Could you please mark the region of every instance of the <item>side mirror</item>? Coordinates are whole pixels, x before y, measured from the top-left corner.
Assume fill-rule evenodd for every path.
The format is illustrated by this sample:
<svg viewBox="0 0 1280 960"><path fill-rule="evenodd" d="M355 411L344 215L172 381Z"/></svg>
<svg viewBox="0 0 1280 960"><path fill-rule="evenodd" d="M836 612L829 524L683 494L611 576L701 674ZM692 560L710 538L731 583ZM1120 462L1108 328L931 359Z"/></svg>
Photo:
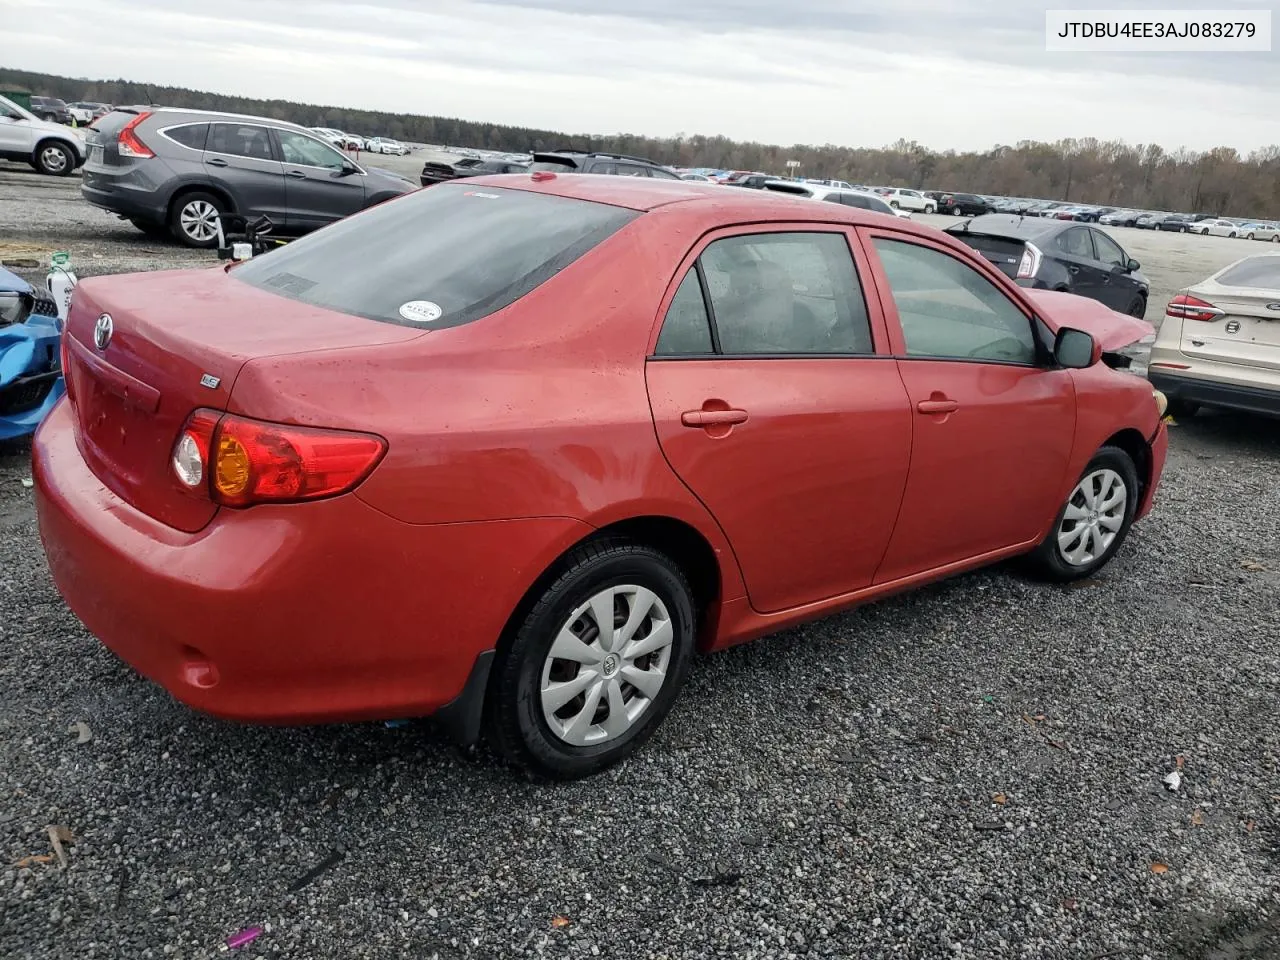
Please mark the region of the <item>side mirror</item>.
<svg viewBox="0 0 1280 960"><path fill-rule="evenodd" d="M1139 270L1141 265L1140 262L1133 258L1129 258L1126 265L1126 272L1134 272Z"/></svg>
<svg viewBox="0 0 1280 960"><path fill-rule="evenodd" d="M1082 369L1090 366L1099 361L1101 352L1096 341L1090 334L1073 328L1063 327L1057 332L1053 353L1054 361L1059 367L1069 369Z"/></svg>
<svg viewBox="0 0 1280 960"><path fill-rule="evenodd" d="M344 161L344 162L339 175L345 177L359 172L359 168L349 161Z"/></svg>

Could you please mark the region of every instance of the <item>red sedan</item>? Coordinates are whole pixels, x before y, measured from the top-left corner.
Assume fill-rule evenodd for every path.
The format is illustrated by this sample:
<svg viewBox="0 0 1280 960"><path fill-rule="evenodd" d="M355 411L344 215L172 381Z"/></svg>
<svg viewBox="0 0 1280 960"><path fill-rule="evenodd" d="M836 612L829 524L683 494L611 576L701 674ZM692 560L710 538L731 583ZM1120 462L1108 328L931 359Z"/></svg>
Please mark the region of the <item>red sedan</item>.
<svg viewBox="0 0 1280 960"><path fill-rule="evenodd" d="M1167 450L1160 400L1144 379L1110 368L1111 352L1152 330L1089 299L1021 289L969 249L934 229L840 205L673 181L536 173L447 184L391 201L239 266L84 280L76 290L63 343L68 394L41 426L33 447L40 528L54 579L73 611L118 655L192 707L226 718L286 723L437 714L464 743L486 731L509 759L550 777L584 776L624 757L650 735L674 702L693 656L1004 558L1025 555L1049 579L1091 575L1117 552L1132 522L1150 511Z"/></svg>

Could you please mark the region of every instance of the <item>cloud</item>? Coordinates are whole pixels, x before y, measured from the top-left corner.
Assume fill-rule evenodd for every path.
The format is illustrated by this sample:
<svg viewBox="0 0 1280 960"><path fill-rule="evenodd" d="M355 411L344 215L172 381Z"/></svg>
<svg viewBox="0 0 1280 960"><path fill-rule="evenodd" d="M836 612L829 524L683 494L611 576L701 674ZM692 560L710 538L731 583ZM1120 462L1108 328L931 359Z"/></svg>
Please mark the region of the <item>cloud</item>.
<svg viewBox="0 0 1280 960"><path fill-rule="evenodd" d="M1047 54L1044 49L1044 7L1018 0L729 0L650 0L640 3L594 0L364 0L360 3L223 0L213 5L166 0L115 0L107 17L95 0L0 0L0 22L6 22L6 63L24 69L53 69L41 49L56 47L64 72L173 84L253 96L452 116L584 133L717 134L768 142L879 145L905 136L936 148L983 148L997 142L1091 136L1200 148L1226 143L1245 150L1280 140L1280 60L1270 54ZM1093 7L1097 0L1050 0L1057 7ZM1233 0L1236 7L1263 7L1259 0Z"/></svg>

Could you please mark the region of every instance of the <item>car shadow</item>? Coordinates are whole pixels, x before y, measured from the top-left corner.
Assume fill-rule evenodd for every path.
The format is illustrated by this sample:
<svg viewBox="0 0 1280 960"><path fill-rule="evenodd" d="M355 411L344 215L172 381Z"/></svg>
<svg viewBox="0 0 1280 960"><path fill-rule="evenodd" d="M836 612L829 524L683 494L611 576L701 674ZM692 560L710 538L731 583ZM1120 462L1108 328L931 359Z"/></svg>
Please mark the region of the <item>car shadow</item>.
<svg viewBox="0 0 1280 960"><path fill-rule="evenodd" d="M1194 416L1174 420L1170 423L1171 443L1175 448L1189 451L1203 458L1231 455L1248 455L1280 460L1280 419L1242 412L1205 408Z"/></svg>

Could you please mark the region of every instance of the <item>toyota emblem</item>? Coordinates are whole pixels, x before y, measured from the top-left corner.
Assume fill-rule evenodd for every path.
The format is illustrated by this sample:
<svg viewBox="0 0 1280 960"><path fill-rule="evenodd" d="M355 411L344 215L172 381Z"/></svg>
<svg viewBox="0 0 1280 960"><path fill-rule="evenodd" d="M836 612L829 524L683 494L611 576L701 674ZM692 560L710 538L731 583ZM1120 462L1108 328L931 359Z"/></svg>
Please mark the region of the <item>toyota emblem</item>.
<svg viewBox="0 0 1280 960"><path fill-rule="evenodd" d="M105 350L110 343L113 333L113 321L111 315L104 313L99 316L94 327L94 343L99 350Z"/></svg>

